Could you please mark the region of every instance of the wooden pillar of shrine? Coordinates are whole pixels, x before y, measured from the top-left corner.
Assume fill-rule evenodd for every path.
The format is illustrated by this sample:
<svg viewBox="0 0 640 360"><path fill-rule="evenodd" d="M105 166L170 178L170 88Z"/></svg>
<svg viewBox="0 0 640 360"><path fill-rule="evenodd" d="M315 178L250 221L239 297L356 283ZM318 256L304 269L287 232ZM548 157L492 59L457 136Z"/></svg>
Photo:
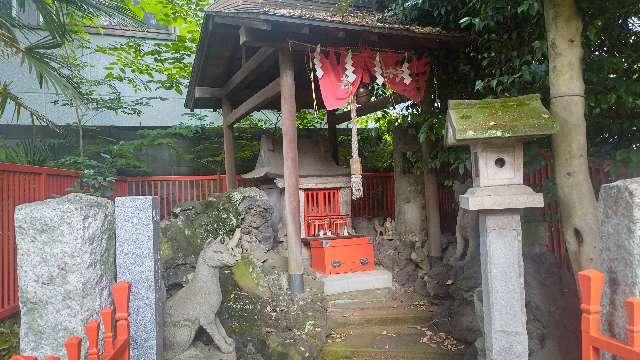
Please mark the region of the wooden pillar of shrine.
<svg viewBox="0 0 640 360"><path fill-rule="evenodd" d="M288 258L289 285L291 293L298 294L304 292L303 271L300 216L299 175L298 152L297 148L296 107L294 73L294 66L292 54L288 47L279 49L280 90L281 102L283 148L285 192L284 196L285 208L285 219L287 234Z"/></svg>
<svg viewBox="0 0 640 360"><path fill-rule="evenodd" d="M229 121L229 117L233 109L231 105L227 99L222 99L223 128L224 154L224 159L226 179L226 184L227 192L236 188L236 177L235 154L235 148L233 126Z"/></svg>
<svg viewBox="0 0 640 360"><path fill-rule="evenodd" d="M336 113L332 111L327 111L326 115L328 130L328 136L329 148L331 156L335 163L338 164L339 159L338 158L337 130L337 124Z"/></svg>

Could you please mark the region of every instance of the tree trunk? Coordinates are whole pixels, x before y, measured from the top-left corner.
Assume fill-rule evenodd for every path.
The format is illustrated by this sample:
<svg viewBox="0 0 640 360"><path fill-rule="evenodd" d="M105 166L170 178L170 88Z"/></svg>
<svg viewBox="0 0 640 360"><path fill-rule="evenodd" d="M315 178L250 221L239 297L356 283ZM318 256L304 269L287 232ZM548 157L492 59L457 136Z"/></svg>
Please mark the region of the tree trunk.
<svg viewBox="0 0 640 360"><path fill-rule="evenodd" d="M75 109L76 118L78 126L79 144L79 154L81 162L84 162L84 150L83 131L83 127L82 118L79 109L79 105L76 104L74 107Z"/></svg>
<svg viewBox="0 0 640 360"><path fill-rule="evenodd" d="M587 151L583 70L583 52L581 40L582 23L573 0L544 0L544 12L549 54L549 78L551 101L551 113L559 121L560 129L552 138L556 181L561 220L568 253L575 273L586 268L598 266L600 251L600 223L595 196L589 176Z"/></svg>
<svg viewBox="0 0 640 360"><path fill-rule="evenodd" d="M440 224L439 201L437 175L436 171L430 166L430 159L434 144L427 135L421 144L421 148L423 163L424 189L425 203L425 209L427 221L427 227L428 239L430 246L429 256L439 258L442 256L441 234Z"/></svg>

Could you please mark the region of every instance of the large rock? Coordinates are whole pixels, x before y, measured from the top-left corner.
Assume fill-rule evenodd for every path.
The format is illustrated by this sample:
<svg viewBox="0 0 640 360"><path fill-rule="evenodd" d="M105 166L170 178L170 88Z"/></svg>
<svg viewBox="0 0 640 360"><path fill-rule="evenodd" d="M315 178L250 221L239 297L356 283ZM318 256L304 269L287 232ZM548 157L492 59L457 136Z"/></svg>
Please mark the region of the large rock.
<svg viewBox="0 0 640 360"><path fill-rule="evenodd" d="M21 353L43 357L47 355L64 355L63 344L67 337L84 334L84 326L88 320L97 318L100 310L111 303L110 287L115 282L115 232L114 209L111 201L82 194L72 194L57 199L47 200L18 206L15 211L15 227L18 257L21 315Z"/></svg>
<svg viewBox="0 0 640 360"><path fill-rule="evenodd" d="M599 203L601 214L601 231L602 245L601 268L604 272L606 277L605 289L603 295L603 331L622 340L626 339L626 316L624 308L624 300L640 293L640 178L619 181L602 186L599 198Z"/></svg>
<svg viewBox="0 0 640 360"><path fill-rule="evenodd" d="M180 208L174 210L171 217L162 225L161 234L161 258L164 271L164 280L169 296L184 286L195 269L197 258L205 243L210 239L225 238L231 237L239 227L241 234L240 245L244 254L258 263L264 260L267 252L273 247L275 236L272 225L273 208L265 192L256 188L240 188L234 191L221 194L212 194L207 200L184 205Z"/></svg>

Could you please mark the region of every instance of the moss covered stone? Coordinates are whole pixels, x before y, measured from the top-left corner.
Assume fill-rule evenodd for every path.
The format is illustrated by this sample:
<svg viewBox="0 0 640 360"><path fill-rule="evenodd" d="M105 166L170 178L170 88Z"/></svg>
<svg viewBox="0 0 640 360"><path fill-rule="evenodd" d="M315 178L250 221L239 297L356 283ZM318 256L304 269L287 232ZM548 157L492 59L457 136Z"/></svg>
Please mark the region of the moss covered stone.
<svg viewBox="0 0 640 360"><path fill-rule="evenodd" d="M447 126L451 138L447 141L463 142L470 140L505 137L526 137L553 134L558 130L558 123L542 104L539 95L535 94L518 97L477 100L450 100Z"/></svg>

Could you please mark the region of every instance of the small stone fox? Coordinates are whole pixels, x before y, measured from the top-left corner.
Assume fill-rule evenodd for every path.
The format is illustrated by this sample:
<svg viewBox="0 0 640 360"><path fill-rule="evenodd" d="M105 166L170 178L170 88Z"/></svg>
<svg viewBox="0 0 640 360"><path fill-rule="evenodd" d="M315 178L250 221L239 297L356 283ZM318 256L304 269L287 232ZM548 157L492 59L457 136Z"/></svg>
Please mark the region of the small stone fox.
<svg viewBox="0 0 640 360"><path fill-rule="evenodd" d="M217 239L212 239L206 242L198 258L194 274L190 282L167 301L165 316L164 341L164 349L168 359L173 359L186 351L192 343L197 330L201 326L206 330L222 353L229 354L235 351L235 341L227 335L216 314L220 306L222 299L219 277L219 268L234 265L240 258L240 251L237 247L240 236L239 228L234 235L226 244Z"/></svg>

